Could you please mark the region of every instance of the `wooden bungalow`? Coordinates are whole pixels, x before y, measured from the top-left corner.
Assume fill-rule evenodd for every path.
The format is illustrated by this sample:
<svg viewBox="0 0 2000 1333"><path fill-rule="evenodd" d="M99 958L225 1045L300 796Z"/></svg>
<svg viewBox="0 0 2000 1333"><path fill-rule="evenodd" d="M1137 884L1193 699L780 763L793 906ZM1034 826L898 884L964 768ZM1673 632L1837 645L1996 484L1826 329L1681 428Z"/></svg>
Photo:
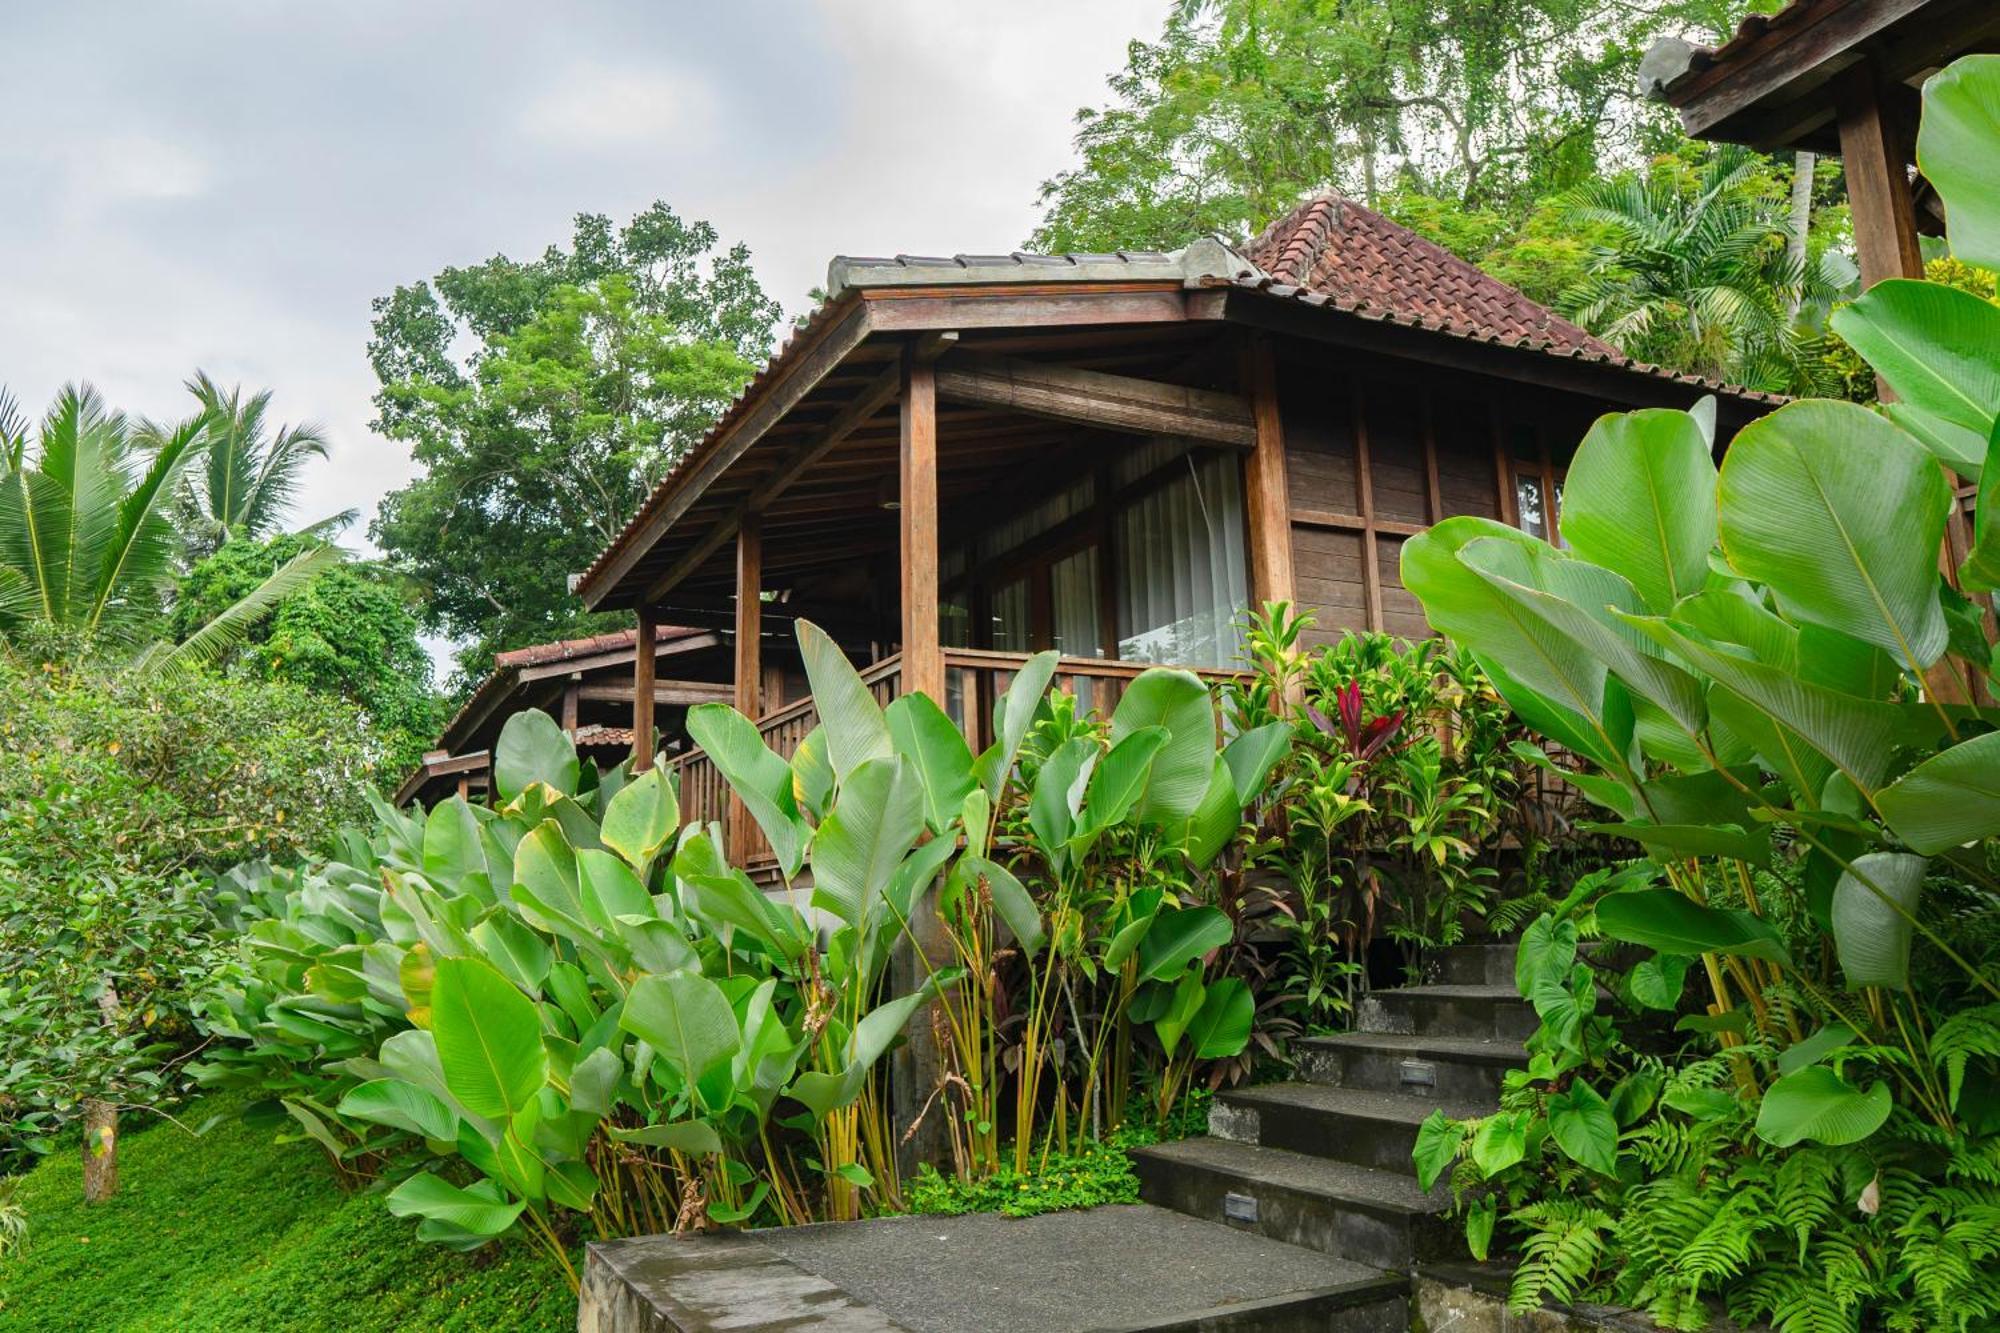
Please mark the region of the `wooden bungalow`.
<svg viewBox="0 0 2000 1333"><path fill-rule="evenodd" d="M583 754L608 765L618 762L634 749L632 722L637 631L625 630L587 638L553 642L496 654L494 668L445 728L438 745L405 779L395 795L399 807L415 802L428 807L453 795L483 795L489 787L491 750L505 722L518 712L537 707L556 717ZM685 747L684 712L695 703L733 699L731 654L720 633L696 628L662 625L655 627L653 698L658 750L672 756Z"/></svg>
<svg viewBox="0 0 2000 1333"><path fill-rule="evenodd" d="M634 610L649 632L664 621L716 629L734 646L734 703L785 753L817 722L790 651L792 617L811 618L846 647L881 697L920 689L941 702L978 745L992 696L1029 652L1059 649L1061 683L1107 709L1130 678L1156 662L1221 673L1236 665L1242 612L1272 599L1313 610L1322 638L1354 626L1422 636L1427 625L1397 576L1403 540L1449 514L1480 514L1550 533L1568 457L1594 418L1607 411L1717 399L1720 440L1779 400L1635 363L1493 278L1359 204L1328 194L1305 202L1239 251L1209 240L1177 252L834 260L826 299L578 582L591 608ZM675 759L688 817L720 818L727 793L706 757L693 750ZM634 672L634 734L653 727L653 661L641 656ZM753 861L761 845L738 809L731 839Z"/></svg>

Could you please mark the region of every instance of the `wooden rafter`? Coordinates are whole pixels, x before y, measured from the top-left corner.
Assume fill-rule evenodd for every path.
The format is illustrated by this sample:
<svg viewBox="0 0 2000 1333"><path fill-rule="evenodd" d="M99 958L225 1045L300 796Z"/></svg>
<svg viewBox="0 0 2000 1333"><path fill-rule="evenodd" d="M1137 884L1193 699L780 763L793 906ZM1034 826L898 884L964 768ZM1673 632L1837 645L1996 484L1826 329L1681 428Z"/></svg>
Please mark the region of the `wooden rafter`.
<svg viewBox="0 0 2000 1333"><path fill-rule="evenodd" d="M1140 434L1181 436L1252 450L1257 443L1257 423L1249 401L1239 395L1014 358L962 356L938 368L937 389L940 398Z"/></svg>

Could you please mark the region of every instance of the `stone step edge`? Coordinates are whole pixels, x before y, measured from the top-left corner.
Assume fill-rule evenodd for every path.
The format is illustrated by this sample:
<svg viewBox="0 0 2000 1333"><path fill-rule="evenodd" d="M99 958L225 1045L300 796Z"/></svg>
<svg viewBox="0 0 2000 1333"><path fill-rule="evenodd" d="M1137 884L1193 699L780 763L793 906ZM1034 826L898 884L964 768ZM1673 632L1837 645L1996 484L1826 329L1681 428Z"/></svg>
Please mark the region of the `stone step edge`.
<svg viewBox="0 0 2000 1333"><path fill-rule="evenodd" d="M1293 1040L1293 1046L1322 1050L1334 1050L1389 1054L1406 1052L1444 1062L1526 1068L1528 1055L1523 1042L1476 1037L1458 1038L1435 1034L1408 1034L1353 1031L1345 1033L1301 1037Z"/></svg>
<svg viewBox="0 0 2000 1333"><path fill-rule="evenodd" d="M1230 1167L1174 1153L1177 1143L1160 1143L1129 1150L1128 1156L1189 1169L1230 1176L1252 1187L1280 1190L1340 1205L1345 1208L1387 1218L1414 1220L1443 1216L1450 1208L1450 1197L1413 1204L1384 1199L1300 1179L1276 1179L1248 1176ZM1395 1172L1302 1153L1292 1150L1227 1139L1213 1140L1261 1154L1300 1161L1316 1171L1327 1166L1408 1180L1412 1178ZM1184 1139L1178 1143L1198 1142Z"/></svg>
<svg viewBox="0 0 2000 1333"><path fill-rule="evenodd" d="M1383 1271L1374 1277L1227 1304L1150 1321L1093 1328L1090 1333L1209 1333L1234 1327L1238 1320L1253 1319L1261 1326L1259 1317L1290 1312L1328 1314L1390 1302L1406 1304L1412 1285L1408 1275Z"/></svg>
<svg viewBox="0 0 2000 1333"><path fill-rule="evenodd" d="M1449 1105L1426 1098L1412 1097L1370 1089L1358 1089L1301 1080L1217 1091L1214 1095L1215 1102L1238 1108L1256 1110L1273 1105L1317 1115L1351 1118L1415 1128L1434 1110L1443 1110L1449 1118L1460 1119L1491 1115L1495 1108ZM1315 1094L1348 1094L1363 1103L1347 1106L1311 1105L1283 1095L1289 1089L1309 1090ZM1408 1106L1395 1105L1393 1113L1385 1113L1390 1107L1367 1104L1377 1097L1392 1102L1408 1102ZM1411 1119L1406 1112L1421 1107L1424 1113Z"/></svg>

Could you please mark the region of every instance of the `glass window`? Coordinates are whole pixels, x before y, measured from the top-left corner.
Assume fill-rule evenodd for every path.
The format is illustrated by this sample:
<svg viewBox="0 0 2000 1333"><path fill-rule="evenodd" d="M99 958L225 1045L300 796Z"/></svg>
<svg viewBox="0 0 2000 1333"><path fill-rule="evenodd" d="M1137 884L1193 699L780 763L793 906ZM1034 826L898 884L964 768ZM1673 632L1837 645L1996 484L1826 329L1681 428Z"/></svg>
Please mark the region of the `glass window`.
<svg viewBox="0 0 2000 1333"><path fill-rule="evenodd" d="M1054 563L1050 568L1052 646L1066 656L1099 658L1105 655L1100 611L1098 550L1092 545Z"/></svg>
<svg viewBox="0 0 2000 1333"><path fill-rule="evenodd" d="M1538 473L1516 472L1515 477L1515 498L1518 527L1532 535L1546 539L1549 531L1544 505L1542 480Z"/></svg>
<svg viewBox="0 0 2000 1333"><path fill-rule="evenodd" d="M1135 501L1115 517L1119 653L1121 660L1224 667L1232 663L1242 643L1237 619L1249 602L1240 463L1234 455L1216 455L1197 462L1192 456L1173 465L1185 473Z"/></svg>
<svg viewBox="0 0 2000 1333"><path fill-rule="evenodd" d="M1032 629L1030 592L1027 579L1017 579L994 590L988 603L991 617L990 643L993 650L1018 652L1034 651Z"/></svg>

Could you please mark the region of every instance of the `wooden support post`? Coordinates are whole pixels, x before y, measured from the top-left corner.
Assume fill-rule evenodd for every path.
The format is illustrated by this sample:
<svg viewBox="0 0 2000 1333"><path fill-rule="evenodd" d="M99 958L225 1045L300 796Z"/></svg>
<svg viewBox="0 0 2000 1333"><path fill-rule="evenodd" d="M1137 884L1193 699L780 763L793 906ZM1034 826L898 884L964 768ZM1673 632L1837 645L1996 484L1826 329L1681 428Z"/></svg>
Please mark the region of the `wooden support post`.
<svg viewBox="0 0 2000 1333"><path fill-rule="evenodd" d="M940 637L936 388L935 368L906 346L902 363L900 451L901 655L900 693L925 693L942 708L945 702L944 658ZM940 1092L947 1064L940 1040L943 1027L936 1002L914 1017L892 1067L891 1103L897 1135L898 1166L903 1176L913 1176L919 1163L943 1164L949 1157L949 1142L942 1105L923 1113L934 1092ZM908 924L907 938L898 944L891 968L898 994L917 988L927 971L949 963L950 945L935 907L935 895L921 892Z"/></svg>
<svg viewBox="0 0 2000 1333"><path fill-rule="evenodd" d="M1273 352L1268 337L1255 336L1244 353L1243 384L1251 402L1256 441L1245 468L1252 608L1272 602L1294 603L1296 599L1286 458Z"/></svg>
<svg viewBox="0 0 2000 1333"><path fill-rule="evenodd" d="M917 358L913 347L904 349L900 441L900 501L902 693L926 693L942 707L945 694L939 611L938 455L935 368Z"/></svg>
<svg viewBox="0 0 2000 1333"><path fill-rule="evenodd" d="M734 671L734 705L737 711L754 723L760 718L762 709L761 618L761 517L755 514L745 514L736 533L736 585ZM753 843L752 820L746 806L732 790L729 802L728 835L730 859L740 867L748 861Z"/></svg>
<svg viewBox="0 0 2000 1333"><path fill-rule="evenodd" d="M654 755L656 654L658 613L652 606L641 606L637 611L638 620L633 671L633 772L644 772L653 766Z"/></svg>
<svg viewBox="0 0 2000 1333"><path fill-rule="evenodd" d="M1366 410L1366 395L1357 384L1353 398L1353 428L1355 444L1357 500L1363 525L1362 536L1362 582L1368 629L1375 631L1384 629L1372 484L1372 472Z"/></svg>
<svg viewBox="0 0 2000 1333"><path fill-rule="evenodd" d="M573 675L564 685L561 704L561 726L565 733L574 739L578 726L578 708L580 693L580 685L578 676Z"/></svg>

